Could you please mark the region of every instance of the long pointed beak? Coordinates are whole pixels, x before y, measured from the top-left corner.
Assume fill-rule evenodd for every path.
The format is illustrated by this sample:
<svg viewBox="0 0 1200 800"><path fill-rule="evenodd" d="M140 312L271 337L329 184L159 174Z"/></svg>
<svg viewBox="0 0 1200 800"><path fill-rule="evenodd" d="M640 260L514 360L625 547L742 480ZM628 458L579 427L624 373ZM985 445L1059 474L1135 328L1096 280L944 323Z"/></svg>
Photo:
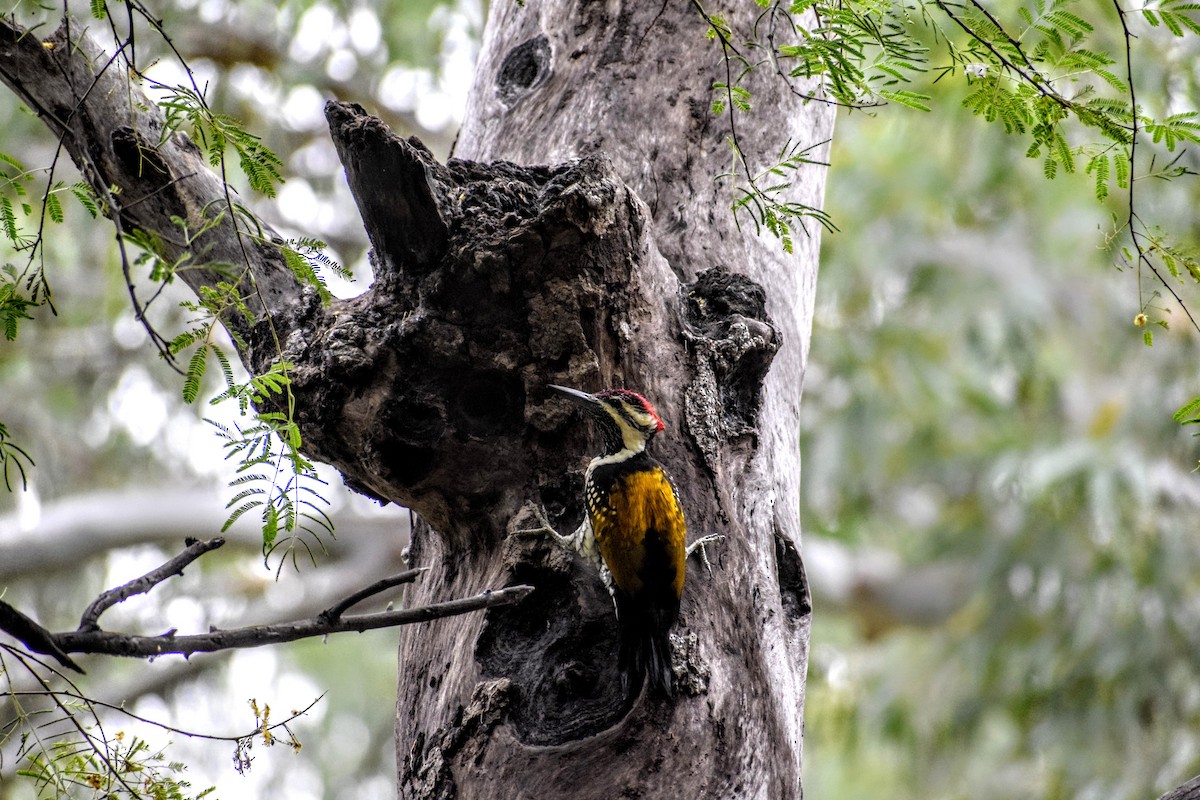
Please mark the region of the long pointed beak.
<svg viewBox="0 0 1200 800"><path fill-rule="evenodd" d="M593 395L579 390L567 387L550 384L548 388L561 392L576 403L589 408L594 408L600 404L600 400Z"/></svg>

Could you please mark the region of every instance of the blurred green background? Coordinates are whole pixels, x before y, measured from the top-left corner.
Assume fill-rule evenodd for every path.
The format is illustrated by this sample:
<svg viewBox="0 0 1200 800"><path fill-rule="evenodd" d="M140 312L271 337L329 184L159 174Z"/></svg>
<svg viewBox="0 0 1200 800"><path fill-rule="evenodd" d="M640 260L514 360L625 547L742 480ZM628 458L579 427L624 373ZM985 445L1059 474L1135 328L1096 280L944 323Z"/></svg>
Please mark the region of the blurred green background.
<svg viewBox="0 0 1200 800"><path fill-rule="evenodd" d="M1148 798L1200 772L1200 586L1198 444L1170 413L1200 390L1195 333L1168 302L1154 302L1172 323L1148 349L1131 321L1139 310L1138 279L1102 247L1123 197L1098 205L1086 174L1043 180L1040 163L1022 158L1025 145L962 111L963 81L952 76L930 85L932 114L895 108L843 114L838 122L826 200L840 233L826 234L801 424L804 542L815 605L805 744L806 795L813 798ZM215 534L232 471L202 418L227 412L181 404L179 379L155 359L139 326L130 319L109 229L73 208L47 241L46 259L58 314L41 310L16 343L0 343L0 418L38 460L30 491L0 497L0 590L51 627L73 627L72 615L104 587L130 579L175 551L182 536ZM485 12L477 0L283 3L184 0L161 11L216 107L239 118L284 157L288 179L276 203L244 196L285 234L321 237L358 278L339 293L361 291L370 281L363 235L320 113L327 97L355 100L446 156L460 117ZM289 711L328 691L316 711L295 725L305 749L260 751L248 776L233 772L230 747L171 737L197 788L216 784L218 797L380 798L393 796L394 635L378 632L234 655L133 665L92 661L82 687L193 730L231 732L253 727L248 698ZM274 578L257 555L253 529L236 532L231 547L112 620L152 630L296 615L399 567L408 519L402 511L375 508L330 486L339 533L326 568ZM1141 100L1166 108L1195 97L1195 49L1147 36L1138 46ZM48 163L53 147L40 123L0 92L1 149L30 166ZM1145 184L1143 211L1187 239L1195 238L1196 186L1187 179ZM155 80L178 83L184 73L144 35L139 55ZM4 572L4 559L36 542L66 544L30 567ZM8 747L0 772L0 799L30 797ZM156 326L176 331L182 315L169 292L151 310Z"/></svg>

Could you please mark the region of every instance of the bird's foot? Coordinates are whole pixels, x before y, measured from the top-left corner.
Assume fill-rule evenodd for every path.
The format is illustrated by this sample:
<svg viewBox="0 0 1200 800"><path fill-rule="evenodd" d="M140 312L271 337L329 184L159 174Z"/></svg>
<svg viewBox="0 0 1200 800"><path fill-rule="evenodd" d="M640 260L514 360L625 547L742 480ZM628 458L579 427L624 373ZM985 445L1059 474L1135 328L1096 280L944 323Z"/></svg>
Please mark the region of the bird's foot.
<svg viewBox="0 0 1200 800"><path fill-rule="evenodd" d="M543 508L540 505L528 504L522 508L522 512L533 517L535 522L538 523L538 527L513 530L510 534L519 536L552 535L561 540L565 538L560 535L553 527L549 521Z"/></svg>
<svg viewBox="0 0 1200 800"><path fill-rule="evenodd" d="M527 514L532 515L539 526L534 528L513 530L512 535L523 536L551 536L563 547L581 554L595 561L599 555L588 551L589 538L587 534L590 528L586 519L575 532L569 535L563 535L558 532L549 521L543 508L539 505L527 504L523 509Z"/></svg>
<svg viewBox="0 0 1200 800"><path fill-rule="evenodd" d="M711 576L712 574L712 567L707 554L706 545L725 540L726 536L721 534L712 534L704 536L687 546L685 553L687 558L698 550L701 556L702 562Z"/></svg>

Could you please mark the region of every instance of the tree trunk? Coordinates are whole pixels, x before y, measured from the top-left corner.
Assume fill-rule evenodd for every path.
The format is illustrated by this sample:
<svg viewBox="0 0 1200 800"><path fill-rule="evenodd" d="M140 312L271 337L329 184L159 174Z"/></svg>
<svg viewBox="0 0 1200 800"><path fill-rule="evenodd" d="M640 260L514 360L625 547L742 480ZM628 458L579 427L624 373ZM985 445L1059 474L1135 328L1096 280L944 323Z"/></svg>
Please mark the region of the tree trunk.
<svg viewBox="0 0 1200 800"><path fill-rule="evenodd" d="M431 570L406 596L412 606L516 582L538 587L519 605L401 630L397 747L401 797L799 797L810 605L799 553L797 416L810 328L818 239L797 236L795 254L736 225L729 208L727 119L711 116L712 83L726 80L726 67L698 12L687 4L530 2L494 2L457 156L474 159L439 165L419 143L402 141L356 105L330 104L326 115L373 247L376 281L364 296L324 306L287 271L269 233L248 242L229 217L191 245L194 252L253 267L258 287L251 321L237 322L248 369L262 373L274 359L289 361L305 453L338 468L355 489L418 511L409 562ZM544 539L510 535L532 525L528 505L541 504L562 532L580 520L582 471L593 446L570 407L546 392L548 382L595 390L621 385L646 394L669 425L650 447L676 479L693 538L713 532L729 537L714 549L714 575L692 563L673 642L680 696L673 702L624 697L617 671L613 608L595 572ZM63 28L44 43L5 22L0 25L0 77L58 133L119 224L156 233L171 258L173 215L196 221L226 199L196 149L180 133L161 139L161 116L129 100L125 74ZM781 81L755 75L748 82L757 112L738 116L739 143L753 169L764 169L786 141L817 144L829 138L833 109L803 103ZM819 207L825 172L809 167L796 175L791 199ZM760 8L741 2L725 16L736 29L748 30ZM221 278L218 271L194 270L182 276L197 290Z"/></svg>
<svg viewBox="0 0 1200 800"><path fill-rule="evenodd" d="M593 299L600 307L550 298L543 323L549 329L583 328L587 347L571 350L569 363L586 369L549 373L544 380L593 390L621 385L644 392L669 422L653 446L680 486L692 535L725 532L714 577L690 568L676 644L692 694L667 707L644 700L625 710L614 687L610 605L592 577L575 571L567 588L556 582L539 604L454 621L435 629L402 631L397 733L402 796L519 797L796 797L800 795L802 719L810 607L800 558L798 408L809 338L818 249L817 237L798 237L795 256L784 254L777 241L738 229L730 212L731 184L714 178L729 167L728 119L712 117L713 83L727 80L719 46L704 39L705 24L688 3L570 2L493 3L467 114L454 155L462 158L542 165L602 152L643 204L634 211L649 218L645 239L629 255L636 269ZM833 110L820 104L805 106L776 80L751 80L754 106L778 112L738 116L739 136L750 163L761 169L786 140L817 144L830 137ZM468 561L425 531L421 564L445 559L463 591L501 578L494 555ZM816 167L801 174L794 198L819 207L825 173ZM535 585L551 584L547 576L526 574L515 547L506 550L504 566ZM747 30L758 8L746 2L725 10L735 29ZM416 602L438 599L447 591L432 580L414 589ZM572 468L580 469L590 454L572 438ZM538 471L544 502L547 484L557 476ZM529 387L536 405L546 397L536 384ZM437 674L437 687L413 677ZM601 642L588 625L606 625Z"/></svg>

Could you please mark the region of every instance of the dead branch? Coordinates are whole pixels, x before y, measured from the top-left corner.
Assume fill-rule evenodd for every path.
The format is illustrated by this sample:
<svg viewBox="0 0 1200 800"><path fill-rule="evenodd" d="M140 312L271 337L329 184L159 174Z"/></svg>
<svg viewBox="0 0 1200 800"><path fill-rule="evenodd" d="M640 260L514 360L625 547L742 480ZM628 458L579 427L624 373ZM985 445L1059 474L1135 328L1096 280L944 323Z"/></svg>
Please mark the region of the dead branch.
<svg viewBox="0 0 1200 800"><path fill-rule="evenodd" d="M0 628L18 640L33 652L52 656L62 665L82 674L86 674L57 644L52 633L4 601L0 599Z"/></svg>
<svg viewBox="0 0 1200 800"><path fill-rule="evenodd" d="M383 579L355 592L319 614L318 618L325 621L333 621L339 619L346 610L368 598L381 592L399 585L410 583L425 572L428 568L417 568Z"/></svg>
<svg viewBox="0 0 1200 800"><path fill-rule="evenodd" d="M78 630L82 632L99 631L98 617L106 610L130 597L148 592L155 586L173 576L182 575L184 568L205 553L225 545L225 538L217 537L208 541L196 540L188 540L184 551L161 566L134 580L104 592L84 610Z"/></svg>
<svg viewBox="0 0 1200 800"><path fill-rule="evenodd" d="M76 631L53 633L0 599L0 629L14 637L32 652L52 656L65 666L83 672L69 657L67 653L90 653L142 658L170 654L189 655L196 653L263 646L347 631L363 631L428 621L519 601L533 590L532 586L522 585L484 591L477 595L414 608L370 614L343 616L344 611L365 599L389 588L416 580L425 570L414 569L380 580L354 593L312 618L266 625L255 625L226 630L212 629L206 634L177 636L175 629L153 637L101 630L97 619L104 610L136 594L144 593L173 575L182 574L182 569L204 553L219 548L225 540L217 538L207 541L191 541L183 552L144 576L103 593L84 612L80 628Z"/></svg>

